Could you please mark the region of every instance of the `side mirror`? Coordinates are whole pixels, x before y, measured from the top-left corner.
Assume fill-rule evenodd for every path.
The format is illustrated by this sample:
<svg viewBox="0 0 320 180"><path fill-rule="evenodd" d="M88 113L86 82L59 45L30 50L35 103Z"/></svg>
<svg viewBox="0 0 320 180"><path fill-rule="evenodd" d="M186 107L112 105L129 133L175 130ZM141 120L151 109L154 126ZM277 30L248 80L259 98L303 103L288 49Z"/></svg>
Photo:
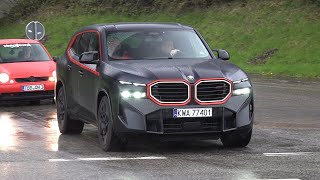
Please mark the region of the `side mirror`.
<svg viewBox="0 0 320 180"><path fill-rule="evenodd" d="M54 63L55 62L59 61L60 58L58 56L54 56L53 59Z"/></svg>
<svg viewBox="0 0 320 180"><path fill-rule="evenodd" d="M218 49L214 49L211 51L217 52L219 60L220 59L225 60L229 60L230 58L230 57L229 53L225 50Z"/></svg>
<svg viewBox="0 0 320 180"><path fill-rule="evenodd" d="M85 52L80 55L79 57L79 61L80 63L89 64L97 64L99 61L99 52L97 51L88 51L90 52Z"/></svg>

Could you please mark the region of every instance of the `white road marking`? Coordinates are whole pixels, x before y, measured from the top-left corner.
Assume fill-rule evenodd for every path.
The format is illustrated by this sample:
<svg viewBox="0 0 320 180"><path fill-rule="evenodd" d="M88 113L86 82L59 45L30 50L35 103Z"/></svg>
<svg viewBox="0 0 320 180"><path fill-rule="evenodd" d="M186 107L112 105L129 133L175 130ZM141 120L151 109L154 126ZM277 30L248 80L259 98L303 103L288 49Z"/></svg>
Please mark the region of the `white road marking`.
<svg viewBox="0 0 320 180"><path fill-rule="evenodd" d="M268 156L292 156L307 155L312 154L312 152L290 152L286 153L263 153L263 155Z"/></svg>
<svg viewBox="0 0 320 180"><path fill-rule="evenodd" d="M168 159L165 157L160 157L151 156L147 157L138 157L128 158L112 157L96 158L85 158L69 159L48 159L50 163L51 162L58 162L75 161L114 161L131 160L161 160Z"/></svg>

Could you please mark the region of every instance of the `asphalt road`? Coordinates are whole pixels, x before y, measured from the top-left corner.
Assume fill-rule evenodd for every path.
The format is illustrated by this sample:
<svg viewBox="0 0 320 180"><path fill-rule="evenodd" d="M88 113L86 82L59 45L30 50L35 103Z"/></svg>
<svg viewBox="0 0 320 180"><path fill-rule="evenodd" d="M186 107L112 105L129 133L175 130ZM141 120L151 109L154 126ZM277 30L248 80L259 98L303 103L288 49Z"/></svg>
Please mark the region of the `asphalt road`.
<svg viewBox="0 0 320 180"><path fill-rule="evenodd" d="M84 131L81 135L60 135L57 124L55 106L48 101L43 101L41 106L33 106L26 104L16 104L8 103L0 105L0 179L128 179L132 180L137 179L229 179L233 180L252 179L320 179L320 82L302 82L282 80L272 80L253 78L256 104L254 130L251 143L245 148L229 149L223 148L220 141L207 141L152 144L136 143L130 143L126 151L105 153L101 150L98 144L96 128L90 125L86 125Z"/></svg>

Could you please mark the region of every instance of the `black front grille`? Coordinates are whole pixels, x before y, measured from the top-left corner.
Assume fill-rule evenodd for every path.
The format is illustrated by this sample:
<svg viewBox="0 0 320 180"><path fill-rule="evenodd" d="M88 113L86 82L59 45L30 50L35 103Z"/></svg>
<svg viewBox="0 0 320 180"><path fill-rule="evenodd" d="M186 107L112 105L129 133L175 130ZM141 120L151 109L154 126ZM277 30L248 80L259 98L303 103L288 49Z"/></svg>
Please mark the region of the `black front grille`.
<svg viewBox="0 0 320 180"><path fill-rule="evenodd" d="M220 101L222 100L229 95L230 91L230 84L224 81L205 81L197 84L197 93L196 95L198 100L201 101L205 102L209 101Z"/></svg>
<svg viewBox="0 0 320 180"><path fill-rule="evenodd" d="M228 110L222 107L212 108L212 117L208 117L186 118L173 118L173 108L164 109L151 113L146 116L146 127L147 131L152 132L160 132L165 134L180 133L201 133L218 132L222 132L222 129L228 129L229 127L223 127L224 121L231 121L236 119L232 118L236 114L230 113L232 114L225 114Z"/></svg>
<svg viewBox="0 0 320 180"><path fill-rule="evenodd" d="M164 133L168 133L185 132L211 132L215 131L217 132L221 131L221 118L218 119L210 117L201 117L199 118L172 118L164 119L163 122L163 129Z"/></svg>
<svg viewBox="0 0 320 180"><path fill-rule="evenodd" d="M169 83L165 82L159 82L151 86L151 95L156 99L161 102L167 103L170 102L177 102L177 103L186 101L188 98L188 93L189 89L188 85L182 82Z"/></svg>
<svg viewBox="0 0 320 180"><path fill-rule="evenodd" d="M32 77L20 78L16 78L15 81L19 83L28 82L35 82L48 81L49 77L36 77L30 76Z"/></svg>

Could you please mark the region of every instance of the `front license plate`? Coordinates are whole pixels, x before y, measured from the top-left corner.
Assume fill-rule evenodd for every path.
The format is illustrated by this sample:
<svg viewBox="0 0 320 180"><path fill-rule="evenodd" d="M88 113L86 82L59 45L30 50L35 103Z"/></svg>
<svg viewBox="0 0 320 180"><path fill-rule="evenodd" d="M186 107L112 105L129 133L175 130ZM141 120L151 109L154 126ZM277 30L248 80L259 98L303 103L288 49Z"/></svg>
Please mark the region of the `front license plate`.
<svg viewBox="0 0 320 180"><path fill-rule="evenodd" d="M192 108L190 109L173 109L173 117L175 118L192 117L212 117L212 108Z"/></svg>
<svg viewBox="0 0 320 180"><path fill-rule="evenodd" d="M22 86L22 91L39 91L44 90L44 85L43 84L41 85L32 85Z"/></svg>

